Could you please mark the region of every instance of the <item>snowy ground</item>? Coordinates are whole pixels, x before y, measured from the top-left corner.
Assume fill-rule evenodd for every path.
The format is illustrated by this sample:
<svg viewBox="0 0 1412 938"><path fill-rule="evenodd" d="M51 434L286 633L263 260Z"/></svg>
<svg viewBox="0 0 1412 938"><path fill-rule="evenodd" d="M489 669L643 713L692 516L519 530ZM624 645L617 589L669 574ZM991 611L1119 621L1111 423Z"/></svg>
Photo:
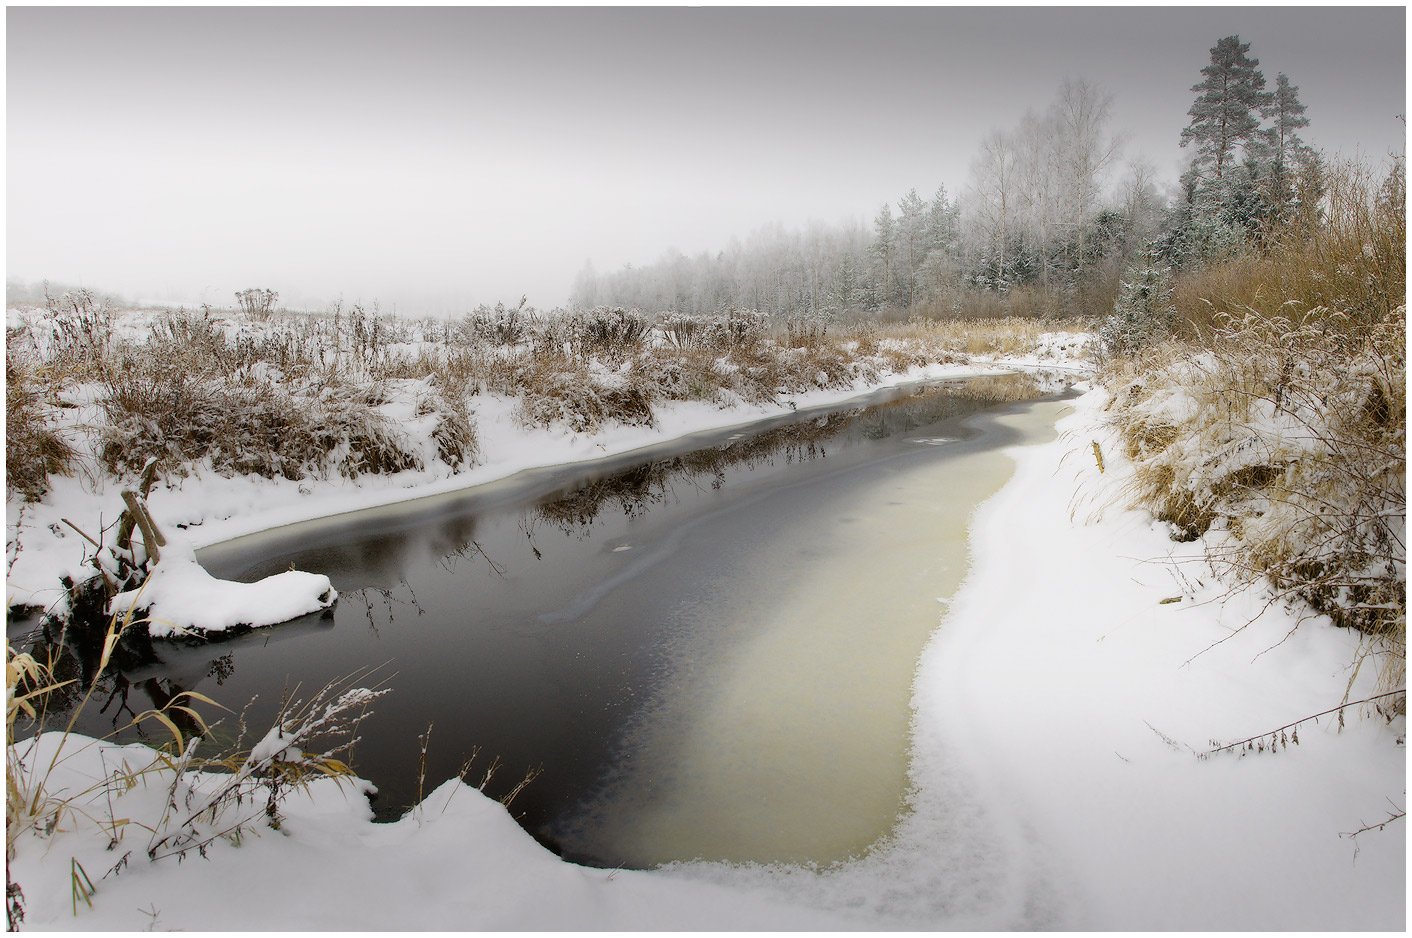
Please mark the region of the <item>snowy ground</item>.
<svg viewBox="0 0 1412 938"><path fill-rule="evenodd" d="M827 871L687 865L657 872L601 871L566 865L536 845L499 805L449 782L397 824L375 825L361 795L328 779L287 801L285 826L178 861L132 862L118 875L99 878L119 857L101 826L110 818L132 818L123 837L140 847L162 797L158 786L140 784L110 805L102 795L50 837L22 836L9 871L26 895L26 927L53 929L975 929L1405 929L1406 821L1349 837L1405 808L1404 723L1349 709L1345 727L1332 717L1299 725L1299 742L1277 750L1196 758L1213 744L1244 739L1373 692L1371 668L1349 679L1357 637L1281 607L1266 608L1259 591L1231 592L1212 579L1196 544L1177 544L1144 512L1123 510L1116 499L1127 469L1103 420L1101 390L1080 397L1055 442L1016 450L1016 476L973 518L973 567L922 659L914 687L913 809L890 842L860 861ZM62 763L51 780L75 793L122 759L92 747ZM274 516L248 509L209 529L223 536L257 528ZM92 910L72 897L73 859L97 884ZM573 452L620 451L638 440L572 440ZM523 451L481 477L504 474L534 453ZM1107 472L1100 475L1091 450L1094 439L1104 448ZM149 756L129 746L129 762Z"/></svg>

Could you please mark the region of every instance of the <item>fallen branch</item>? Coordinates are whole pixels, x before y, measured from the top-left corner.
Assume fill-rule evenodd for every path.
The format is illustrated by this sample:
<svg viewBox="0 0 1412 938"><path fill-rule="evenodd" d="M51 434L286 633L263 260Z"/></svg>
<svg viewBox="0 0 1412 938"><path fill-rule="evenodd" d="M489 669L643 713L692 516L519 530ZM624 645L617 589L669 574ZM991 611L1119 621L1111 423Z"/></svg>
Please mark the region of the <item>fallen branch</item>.
<svg viewBox="0 0 1412 938"><path fill-rule="evenodd" d="M1208 750L1209 754L1244 746L1249 744L1326 715L1342 711L1347 708L1406 693L1405 688L1343 704L1309 716L1269 731L1264 732L1242 740Z"/></svg>

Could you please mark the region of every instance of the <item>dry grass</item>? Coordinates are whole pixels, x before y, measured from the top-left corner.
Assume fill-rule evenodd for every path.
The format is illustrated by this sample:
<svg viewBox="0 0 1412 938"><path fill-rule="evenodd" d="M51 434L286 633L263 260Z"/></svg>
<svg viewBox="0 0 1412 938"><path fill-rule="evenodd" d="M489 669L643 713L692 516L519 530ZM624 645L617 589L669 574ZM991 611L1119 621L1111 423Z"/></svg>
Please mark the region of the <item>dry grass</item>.
<svg viewBox="0 0 1412 938"><path fill-rule="evenodd" d="M1317 216L1312 208L1258 251L1179 277L1172 298L1189 336L1201 336L1219 327L1222 313L1252 309L1267 316L1306 319L1320 310L1334 311L1359 323L1385 321L1406 299L1406 251L1405 184L1399 167L1387 179L1377 180L1369 168L1349 162L1336 165L1326 177L1327 193Z"/></svg>
<svg viewBox="0 0 1412 938"><path fill-rule="evenodd" d="M1405 183L1400 164L1382 181L1364 167L1345 162L1327 174L1325 199L1309 202L1286 229L1267 235L1259 250L1178 277L1172 294L1179 318L1177 338L1125 359L1107 361L1103 380L1114 390L1112 408L1135 472L1129 495L1173 526L1174 536L1189 540L1217 531L1207 544L1213 559L1244 579L1266 579L1281 595L1299 598L1338 623L1362 631L1380 663L1383 688L1405 683L1406 365L1406 250Z"/></svg>
<svg viewBox="0 0 1412 938"><path fill-rule="evenodd" d="M1217 320L1202 348L1172 341L1135 359L1111 362L1105 380L1114 390L1113 410L1135 470L1130 497L1170 523L1178 539L1193 539L1220 529L1212 557L1243 578L1265 577L1279 592L1299 597L1339 624L1363 631L1379 649L1384 686L1401 686L1405 673L1406 311L1400 308L1379 322L1315 309L1304 319L1273 318L1253 312Z"/></svg>
<svg viewBox="0 0 1412 938"><path fill-rule="evenodd" d="M668 315L653 322L633 310L602 309L545 314L527 308L483 307L459 320L410 322L339 306L328 314L173 312L156 317L145 335L115 329L115 313L86 299L9 336L10 489L30 498L41 497L49 475L73 471L74 453L90 447L103 471L129 477L155 456L166 478L196 471L290 479L394 473L442 462L454 472L468 469L479 456L472 410L477 394L514 398L523 424L590 432L611 424L653 425L662 402L763 403L817 389L840 389L917 366L961 361L967 355L1030 352L1045 331L1082 328L1080 324L1022 319L831 323L798 318L773 325L758 312L734 311L711 317ZM71 441L53 427L59 389L96 388L97 424ZM414 418L434 421L433 446L423 446L403 429L410 393Z"/></svg>
<svg viewBox="0 0 1412 938"><path fill-rule="evenodd" d="M67 475L71 473L77 460L76 450L52 424L57 405L49 397L50 386L31 368L9 356L6 365L6 467L7 487L35 501L45 495L50 475Z"/></svg>
<svg viewBox="0 0 1412 938"><path fill-rule="evenodd" d="M1045 334L1059 332L1085 332L1090 324L1081 320L1043 320L1030 317L994 317L971 320L954 318L929 319L921 318L887 329L887 336L897 341L912 343L929 348L933 345L954 356L971 355L1015 355L1028 353L1037 348Z"/></svg>
<svg viewBox="0 0 1412 938"><path fill-rule="evenodd" d="M89 740L72 732L82 711L97 695L112 657L134 622L130 614L110 619L92 675L84 688L74 679L56 679L54 665L6 645L6 736L7 911L9 930L18 930L24 919L23 890L9 879L9 864L20 836L46 838L82 827L95 827L108 838L113 864L105 875L117 875L142 853L150 860L200 853L221 839L238 845L246 833L262 825L279 829L281 804L292 792L304 790L315 778L353 779L352 770L338 757L355 743L358 723L368 715L367 705L387 691L353 686L352 679L325 686L306 703L288 699L264 738L243 750L244 721L231 751L209 757L197 756L198 742L212 733L195 705L220 706L194 690L178 693L160 707L135 714L125 729L148 725L168 738L164 747L152 749L150 761L131 764L126 757L82 790L55 781L59 766L105 740ZM160 817L118 817L115 808L129 792L150 787L164 791ZM94 878L74 862L75 915L80 897L91 905ZM69 704L64 727L41 741L38 735L48 729L50 704Z"/></svg>

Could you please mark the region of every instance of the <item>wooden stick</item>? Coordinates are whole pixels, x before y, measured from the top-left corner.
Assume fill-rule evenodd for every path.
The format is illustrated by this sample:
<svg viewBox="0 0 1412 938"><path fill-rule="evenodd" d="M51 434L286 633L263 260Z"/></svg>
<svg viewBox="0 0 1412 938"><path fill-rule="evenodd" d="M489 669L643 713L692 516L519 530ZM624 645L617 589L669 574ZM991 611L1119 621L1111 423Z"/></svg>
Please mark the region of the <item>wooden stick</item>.
<svg viewBox="0 0 1412 938"><path fill-rule="evenodd" d="M154 562L160 562L159 546L164 545L166 541L155 525L142 502L135 492L125 490L121 494L130 514L141 531L149 558Z"/></svg>

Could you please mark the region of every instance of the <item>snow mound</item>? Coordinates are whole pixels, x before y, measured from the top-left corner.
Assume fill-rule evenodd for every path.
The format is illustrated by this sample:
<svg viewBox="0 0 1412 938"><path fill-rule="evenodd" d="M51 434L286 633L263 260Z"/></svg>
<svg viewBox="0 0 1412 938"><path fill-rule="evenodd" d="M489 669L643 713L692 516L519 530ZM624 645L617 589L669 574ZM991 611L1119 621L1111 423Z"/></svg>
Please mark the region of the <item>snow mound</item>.
<svg viewBox="0 0 1412 938"><path fill-rule="evenodd" d="M150 636L165 637L186 631L219 632L242 626L256 628L275 624L331 607L338 597L328 576L291 570L248 584L214 578L197 562L190 546L175 540L163 548L163 555L141 587L115 595L108 609L109 614L146 613Z"/></svg>

